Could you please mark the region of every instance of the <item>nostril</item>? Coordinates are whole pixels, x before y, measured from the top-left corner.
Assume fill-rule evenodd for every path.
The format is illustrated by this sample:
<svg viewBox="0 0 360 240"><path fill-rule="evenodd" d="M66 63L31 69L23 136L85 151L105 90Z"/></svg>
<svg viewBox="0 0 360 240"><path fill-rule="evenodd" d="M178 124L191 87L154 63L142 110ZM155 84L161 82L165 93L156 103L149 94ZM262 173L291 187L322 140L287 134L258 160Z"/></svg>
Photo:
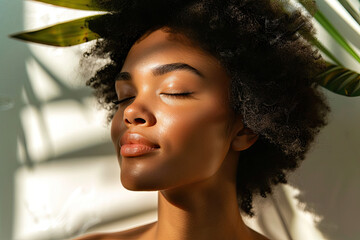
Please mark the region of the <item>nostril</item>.
<svg viewBox="0 0 360 240"><path fill-rule="evenodd" d="M141 123L145 123L146 121L144 119L140 118L137 118L136 117L135 122Z"/></svg>

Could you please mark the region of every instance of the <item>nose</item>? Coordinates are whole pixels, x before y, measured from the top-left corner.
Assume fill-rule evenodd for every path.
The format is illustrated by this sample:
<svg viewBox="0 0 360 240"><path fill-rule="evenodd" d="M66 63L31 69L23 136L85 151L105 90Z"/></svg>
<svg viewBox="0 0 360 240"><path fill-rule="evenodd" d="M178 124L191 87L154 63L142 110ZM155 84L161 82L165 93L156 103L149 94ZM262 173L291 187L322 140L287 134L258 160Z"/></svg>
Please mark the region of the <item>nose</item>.
<svg viewBox="0 0 360 240"><path fill-rule="evenodd" d="M155 124L156 123L156 119L154 115L148 107L147 107L137 99L135 99L132 103L125 108L124 113L124 121L126 126L128 127L138 125L147 126L151 126Z"/></svg>

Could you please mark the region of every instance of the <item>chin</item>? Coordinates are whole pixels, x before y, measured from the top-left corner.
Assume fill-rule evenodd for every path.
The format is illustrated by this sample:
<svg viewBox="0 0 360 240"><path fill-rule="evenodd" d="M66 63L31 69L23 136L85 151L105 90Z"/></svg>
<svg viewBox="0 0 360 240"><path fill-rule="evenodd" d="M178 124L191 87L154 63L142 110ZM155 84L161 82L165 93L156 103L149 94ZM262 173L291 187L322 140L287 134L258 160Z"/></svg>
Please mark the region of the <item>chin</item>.
<svg viewBox="0 0 360 240"><path fill-rule="evenodd" d="M128 190L133 191L156 191L164 189L165 186L162 186L163 182L163 179L161 184L156 179L152 179L146 178L142 176L130 176L122 174L121 173L120 180L121 182L123 187Z"/></svg>

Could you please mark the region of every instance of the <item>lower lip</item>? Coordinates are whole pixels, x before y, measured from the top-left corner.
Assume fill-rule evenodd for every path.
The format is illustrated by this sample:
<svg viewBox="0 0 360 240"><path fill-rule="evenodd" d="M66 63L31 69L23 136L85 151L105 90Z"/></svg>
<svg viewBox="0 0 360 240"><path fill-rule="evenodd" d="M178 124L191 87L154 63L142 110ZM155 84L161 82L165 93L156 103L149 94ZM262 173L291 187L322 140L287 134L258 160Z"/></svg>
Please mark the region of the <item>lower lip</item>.
<svg viewBox="0 0 360 240"><path fill-rule="evenodd" d="M126 144L122 146L121 147L121 155L124 157L134 157L143 155L157 150L158 148L145 145L141 144Z"/></svg>

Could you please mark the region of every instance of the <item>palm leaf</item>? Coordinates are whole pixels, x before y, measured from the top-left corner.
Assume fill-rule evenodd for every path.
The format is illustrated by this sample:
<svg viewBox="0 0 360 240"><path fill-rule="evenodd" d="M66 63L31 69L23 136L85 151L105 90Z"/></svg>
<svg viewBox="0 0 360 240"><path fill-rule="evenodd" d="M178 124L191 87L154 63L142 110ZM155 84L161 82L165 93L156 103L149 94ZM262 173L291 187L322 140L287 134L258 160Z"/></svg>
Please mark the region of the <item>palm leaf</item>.
<svg viewBox="0 0 360 240"><path fill-rule="evenodd" d="M99 3L101 1L97 0L33 0L36 1L54 5L73 9L86 10L102 11L106 11L108 10L104 8L104 6Z"/></svg>
<svg viewBox="0 0 360 240"><path fill-rule="evenodd" d="M314 18L319 22L332 37L356 60L360 63L360 58L357 54L353 49L341 35L337 30L330 22L322 13L321 11L317 10L315 14L313 14ZM308 7L312 5L304 3L308 2L303 0L298 0L305 8L308 11L312 13L315 9Z"/></svg>
<svg viewBox="0 0 360 240"><path fill-rule="evenodd" d="M341 4L348 12L359 25L360 23L360 17L358 13L353 8L349 3L347 0L339 0L339 1Z"/></svg>
<svg viewBox="0 0 360 240"><path fill-rule="evenodd" d="M61 23L41 29L36 31L32 31L15 34L10 36L10 37L32 42L44 44L54 46L71 46L87 42L96 39L100 38L100 35L90 30L88 26L88 21L93 20L99 19L104 14L98 15L90 16L66 22Z"/></svg>
<svg viewBox="0 0 360 240"><path fill-rule="evenodd" d="M320 85L333 92L345 96L353 97L356 96L360 96L360 74L344 67L328 63L327 69L323 72L315 77L315 79Z"/></svg>
<svg viewBox="0 0 360 240"><path fill-rule="evenodd" d="M342 63L327 49L319 40L314 37L310 39L309 39L311 43L324 53L326 55L337 64L337 65L342 66Z"/></svg>
<svg viewBox="0 0 360 240"><path fill-rule="evenodd" d="M317 6L314 0L298 0L298 2L304 6L307 11L312 15L310 16L314 16L317 11L318 11Z"/></svg>
<svg viewBox="0 0 360 240"><path fill-rule="evenodd" d="M328 32L349 54L360 63L360 58L357 54L347 42L335 28L328 20L320 11L317 11L314 17Z"/></svg>

